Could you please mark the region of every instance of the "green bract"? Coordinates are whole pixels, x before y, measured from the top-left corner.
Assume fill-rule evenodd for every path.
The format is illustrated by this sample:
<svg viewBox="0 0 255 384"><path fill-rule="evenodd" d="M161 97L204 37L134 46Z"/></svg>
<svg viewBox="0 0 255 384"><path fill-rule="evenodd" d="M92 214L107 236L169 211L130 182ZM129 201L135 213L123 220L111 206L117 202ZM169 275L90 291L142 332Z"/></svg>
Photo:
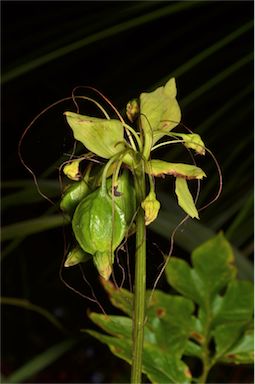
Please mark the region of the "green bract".
<svg viewBox="0 0 255 384"><path fill-rule="evenodd" d="M104 278L108 279L110 275L114 252L124 238L127 227L124 213L114 201L110 197L105 189L100 187L81 201L75 211L72 223L73 230L76 238L79 244L84 251L88 253L96 256L97 260L101 258L104 262L102 268L100 268L99 272ZM106 259L108 260L108 264L106 265ZM97 267L99 265L97 261Z"/></svg>
<svg viewBox="0 0 255 384"><path fill-rule="evenodd" d="M119 120L109 119L110 120L86 116L71 112L67 111L65 114L68 123L72 129L74 134L74 138L81 142L88 149L97 155L104 158L108 159L125 148L124 139L124 132L122 124Z"/></svg>

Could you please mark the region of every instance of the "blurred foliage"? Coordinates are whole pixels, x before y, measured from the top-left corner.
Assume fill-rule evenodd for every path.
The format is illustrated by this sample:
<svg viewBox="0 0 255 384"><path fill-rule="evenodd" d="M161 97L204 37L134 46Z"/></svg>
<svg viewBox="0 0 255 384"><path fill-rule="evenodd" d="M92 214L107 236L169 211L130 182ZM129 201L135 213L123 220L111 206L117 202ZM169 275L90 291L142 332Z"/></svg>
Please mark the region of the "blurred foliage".
<svg viewBox="0 0 255 384"><path fill-rule="evenodd" d="M2 264L2 295L27 300L53 314L69 330L71 338L79 335L79 328L91 325L85 315L84 306L98 311L96 303L85 301L64 287L58 276L63 251L62 218L37 192L31 176L21 165L17 151L18 141L27 124L50 103L70 95L76 85L91 85L102 91L123 112L128 100L163 83L172 76L176 78L183 123L200 135L216 156L223 171L223 191L218 201L200 214L200 222L188 220L176 233L174 255L185 257L198 245L221 229L235 248L239 273L242 278L252 278L253 230L253 84L253 18L253 3L248 1L216 2L168 2L164 1L132 2L13 2L2 1L2 223L3 227ZM62 115L67 106L72 109L72 103L65 102L39 119L24 141L22 156L39 178L39 185L43 192L57 201L61 192L58 182L58 167L71 151L72 141ZM66 340L65 336L32 311L26 311L5 305L2 315L2 373L6 377L53 346ZM118 361L106 356L105 348L88 337L85 348L69 346L72 350L40 374L32 371L30 381L35 382L124 382L129 379L127 368ZM153 284L159 262L159 250L153 244L159 244L163 252L169 248L169 237L173 229L183 217L173 198L173 187L166 189L161 183L157 192L161 197L163 210L149 231L148 238L151 264L148 268L148 285ZM198 162L209 177L202 183L198 206L205 204L216 195L218 187L217 171L210 157ZM250 369L226 367L212 372L214 382L221 382L220 374L228 378L228 382L252 382ZM108 302L91 265L86 273L96 293L107 312L114 311ZM65 275L69 283L91 298L91 288L84 282L78 270L71 270ZM186 154L181 147L173 150L158 149L166 161L185 161ZM82 105L84 113L89 115L91 106ZM37 365L38 373L47 365Z"/></svg>

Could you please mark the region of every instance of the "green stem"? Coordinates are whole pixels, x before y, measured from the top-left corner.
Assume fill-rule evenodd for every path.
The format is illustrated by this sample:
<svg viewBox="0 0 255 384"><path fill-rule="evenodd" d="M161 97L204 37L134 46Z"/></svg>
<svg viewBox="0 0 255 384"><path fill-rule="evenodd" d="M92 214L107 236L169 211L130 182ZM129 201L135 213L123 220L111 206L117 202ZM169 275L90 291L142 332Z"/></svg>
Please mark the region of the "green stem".
<svg viewBox="0 0 255 384"><path fill-rule="evenodd" d="M146 234L144 212L141 207L141 203L145 198L145 174L141 169L136 171L135 176L135 187L137 199L137 203L139 208L136 219L136 248L135 275L134 298L133 330L133 353L132 358L131 381L132 384L140 384L142 375L142 364L143 348L144 330L145 308L146 278Z"/></svg>

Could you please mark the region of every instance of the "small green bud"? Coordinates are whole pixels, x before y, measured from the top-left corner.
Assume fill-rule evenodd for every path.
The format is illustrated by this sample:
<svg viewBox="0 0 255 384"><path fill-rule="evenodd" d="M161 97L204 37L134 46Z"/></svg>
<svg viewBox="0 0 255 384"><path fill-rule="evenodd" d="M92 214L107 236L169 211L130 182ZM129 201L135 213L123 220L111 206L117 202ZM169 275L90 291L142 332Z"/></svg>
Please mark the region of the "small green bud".
<svg viewBox="0 0 255 384"><path fill-rule="evenodd" d="M160 204L158 200L156 198L156 194L152 191L151 190L149 194L141 204L141 205L145 212L145 224L148 225L154 221L157 218L159 210L160 210Z"/></svg>
<svg viewBox="0 0 255 384"><path fill-rule="evenodd" d="M139 101L138 99L133 99L129 101L126 107L126 114L130 122L134 122L138 116L140 112Z"/></svg>
<svg viewBox="0 0 255 384"><path fill-rule="evenodd" d="M77 245L77 246L72 249L68 254L66 260L64 264L65 267L70 267L79 264L79 263L88 261L91 257L92 256L85 252Z"/></svg>
<svg viewBox="0 0 255 384"><path fill-rule="evenodd" d="M80 180L81 176L79 169L79 164L81 160L75 160L65 165L63 169L64 174L70 179L76 181Z"/></svg>
<svg viewBox="0 0 255 384"><path fill-rule="evenodd" d="M94 263L101 277L102 277L106 280L109 280L110 277L112 272L112 265L114 261L112 255L111 257L111 253L105 252L96 252L93 258Z"/></svg>

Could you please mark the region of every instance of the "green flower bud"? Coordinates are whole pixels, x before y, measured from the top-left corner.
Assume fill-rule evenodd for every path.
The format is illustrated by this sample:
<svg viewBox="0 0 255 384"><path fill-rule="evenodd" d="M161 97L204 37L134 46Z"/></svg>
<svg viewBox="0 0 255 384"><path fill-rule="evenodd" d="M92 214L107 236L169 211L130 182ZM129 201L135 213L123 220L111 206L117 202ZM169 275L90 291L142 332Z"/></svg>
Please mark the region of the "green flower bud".
<svg viewBox="0 0 255 384"><path fill-rule="evenodd" d="M65 165L63 169L64 174L70 179L75 181L80 180L81 175L80 174L79 168L79 164L81 160L75 160Z"/></svg>
<svg viewBox="0 0 255 384"><path fill-rule="evenodd" d="M66 260L64 264L65 267L68 267L76 265L82 262L84 262L88 261L91 257L92 256L85 252L77 245L77 246L72 249L68 254Z"/></svg>
<svg viewBox="0 0 255 384"><path fill-rule="evenodd" d="M148 225L152 222L157 218L160 207L160 204L156 197L155 193L152 190L149 194L141 204L141 205L145 212L145 224Z"/></svg>
<svg viewBox="0 0 255 384"><path fill-rule="evenodd" d="M80 202L75 211L72 223L73 230L77 241L84 251L94 255L104 254L103 261L103 267L99 266L100 258L96 257L96 266L103 277L108 276L108 274L104 272L105 266L106 254L111 266L113 261L115 249L119 246L125 235L127 227L124 213L109 195L105 189L101 187L87 196Z"/></svg>
<svg viewBox="0 0 255 384"><path fill-rule="evenodd" d="M129 101L126 107L126 114L129 120L133 123L136 119L138 116L140 112L139 101L138 99L133 99Z"/></svg>
<svg viewBox="0 0 255 384"><path fill-rule="evenodd" d="M112 272L112 265L114 261L114 258L107 252L96 252L93 257L93 260L96 267L101 277L102 276L105 280L109 280L110 277Z"/></svg>

